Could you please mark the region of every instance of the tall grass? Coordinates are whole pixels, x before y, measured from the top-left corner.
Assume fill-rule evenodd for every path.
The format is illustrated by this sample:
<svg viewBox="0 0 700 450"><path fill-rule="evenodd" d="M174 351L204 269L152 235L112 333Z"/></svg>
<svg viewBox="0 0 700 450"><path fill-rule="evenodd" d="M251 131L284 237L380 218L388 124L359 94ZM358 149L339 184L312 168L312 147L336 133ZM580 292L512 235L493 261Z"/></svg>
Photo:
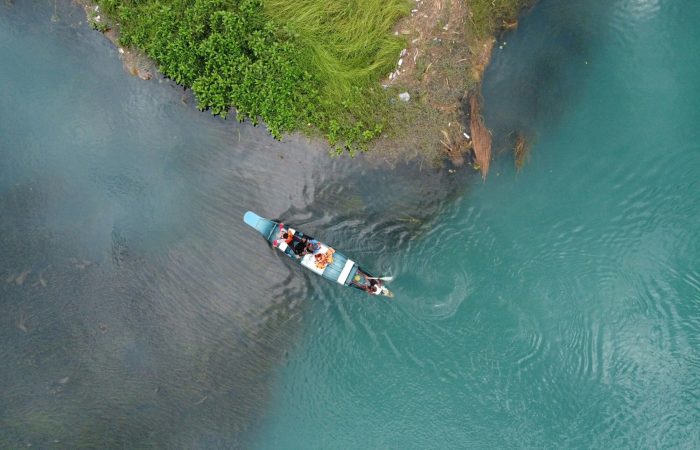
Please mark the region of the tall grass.
<svg viewBox="0 0 700 450"><path fill-rule="evenodd" d="M394 35L393 29L398 19L410 12L408 0L262 0L264 12L276 23L282 24L285 30L294 37L300 48L305 52L309 65L320 85L319 90L320 104L315 123L338 151L349 150L352 155L357 149L363 150L367 142L378 136L386 128L389 108L387 95L379 84L380 79L389 74L396 65L400 52L405 44L404 39Z"/></svg>
<svg viewBox="0 0 700 450"><path fill-rule="evenodd" d="M410 7L407 0L263 0L263 6L267 15L298 38L300 45L308 51L314 68L322 84L322 95L329 101L341 101L359 87L368 87L390 72L396 63L405 41L393 35L392 30L398 19L409 12Z"/></svg>

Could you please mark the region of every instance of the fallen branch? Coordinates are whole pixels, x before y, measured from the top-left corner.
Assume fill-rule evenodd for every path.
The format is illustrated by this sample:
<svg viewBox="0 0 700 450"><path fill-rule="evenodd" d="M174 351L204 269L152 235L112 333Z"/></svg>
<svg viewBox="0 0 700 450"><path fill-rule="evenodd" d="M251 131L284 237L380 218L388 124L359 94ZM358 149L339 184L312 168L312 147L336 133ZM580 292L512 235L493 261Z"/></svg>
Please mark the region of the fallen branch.
<svg viewBox="0 0 700 450"><path fill-rule="evenodd" d="M473 94L470 99L471 125L470 123L472 143L475 155L476 162L484 179L486 178L489 168L492 150L492 141L490 132L485 125L482 117L478 98L478 94Z"/></svg>

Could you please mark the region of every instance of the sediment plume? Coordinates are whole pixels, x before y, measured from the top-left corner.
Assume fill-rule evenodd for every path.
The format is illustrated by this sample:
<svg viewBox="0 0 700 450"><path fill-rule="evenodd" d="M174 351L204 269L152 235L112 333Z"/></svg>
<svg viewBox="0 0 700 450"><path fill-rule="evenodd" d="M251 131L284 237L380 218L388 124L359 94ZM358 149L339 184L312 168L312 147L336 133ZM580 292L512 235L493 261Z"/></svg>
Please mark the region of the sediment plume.
<svg viewBox="0 0 700 450"><path fill-rule="evenodd" d="M476 163L484 179L486 178L489 168L492 150L492 140L490 132L486 127L481 115L480 106L478 98L478 94L473 94L470 99L470 125L473 149L474 149Z"/></svg>

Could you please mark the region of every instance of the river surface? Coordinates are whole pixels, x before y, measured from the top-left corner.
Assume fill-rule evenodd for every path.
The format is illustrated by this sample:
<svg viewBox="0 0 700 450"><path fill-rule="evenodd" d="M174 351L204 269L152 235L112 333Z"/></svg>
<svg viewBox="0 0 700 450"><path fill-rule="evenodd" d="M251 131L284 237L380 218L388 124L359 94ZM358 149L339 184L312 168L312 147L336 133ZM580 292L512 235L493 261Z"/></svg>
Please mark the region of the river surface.
<svg viewBox="0 0 700 450"><path fill-rule="evenodd" d="M81 10L63 1L17 1L0 3L0 448L359 448L698 448L700 444L700 102L697 75L700 71L700 4L694 1L595 0L576 2L545 0L522 18L518 29L500 39L484 81L485 118L494 131L497 155L485 184L471 170L433 170L423 166L389 167L361 158L330 160L321 146L298 136L276 142L262 129L197 112L190 95L167 80L142 81L123 72L116 48L85 25ZM394 300L375 299L318 278L272 252L241 219L247 209L287 221L337 247L373 271L393 275ZM530 158L520 172L504 150L516 129L531 141Z"/></svg>

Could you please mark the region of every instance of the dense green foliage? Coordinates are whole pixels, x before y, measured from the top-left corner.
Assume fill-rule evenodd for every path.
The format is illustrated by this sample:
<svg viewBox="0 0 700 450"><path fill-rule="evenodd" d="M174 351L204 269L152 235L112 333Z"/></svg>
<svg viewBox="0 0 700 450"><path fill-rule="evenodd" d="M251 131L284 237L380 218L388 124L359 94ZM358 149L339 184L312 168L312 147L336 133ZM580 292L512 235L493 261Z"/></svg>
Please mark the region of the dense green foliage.
<svg viewBox="0 0 700 450"><path fill-rule="evenodd" d="M377 82L392 69L403 43L390 34L391 26L408 9L405 0L301 0L297 2L262 0L97 0L106 12L121 25L121 44L141 49L154 59L164 74L183 85L192 87L201 108L224 116L231 107L236 107L238 120L249 118L254 122L261 118L277 138L284 131L317 129L321 131L336 148L354 151L383 131L388 98Z"/></svg>
<svg viewBox="0 0 700 450"><path fill-rule="evenodd" d="M317 83L312 75L307 72L299 50L271 21L265 20L259 0L103 0L99 2L121 25L121 41L123 45L139 47L157 62L162 72L180 84L191 87L196 94L200 107L225 116L230 107L235 106L240 120L249 117L255 122L260 117L265 121L274 135L297 128L313 110L317 95Z"/></svg>

